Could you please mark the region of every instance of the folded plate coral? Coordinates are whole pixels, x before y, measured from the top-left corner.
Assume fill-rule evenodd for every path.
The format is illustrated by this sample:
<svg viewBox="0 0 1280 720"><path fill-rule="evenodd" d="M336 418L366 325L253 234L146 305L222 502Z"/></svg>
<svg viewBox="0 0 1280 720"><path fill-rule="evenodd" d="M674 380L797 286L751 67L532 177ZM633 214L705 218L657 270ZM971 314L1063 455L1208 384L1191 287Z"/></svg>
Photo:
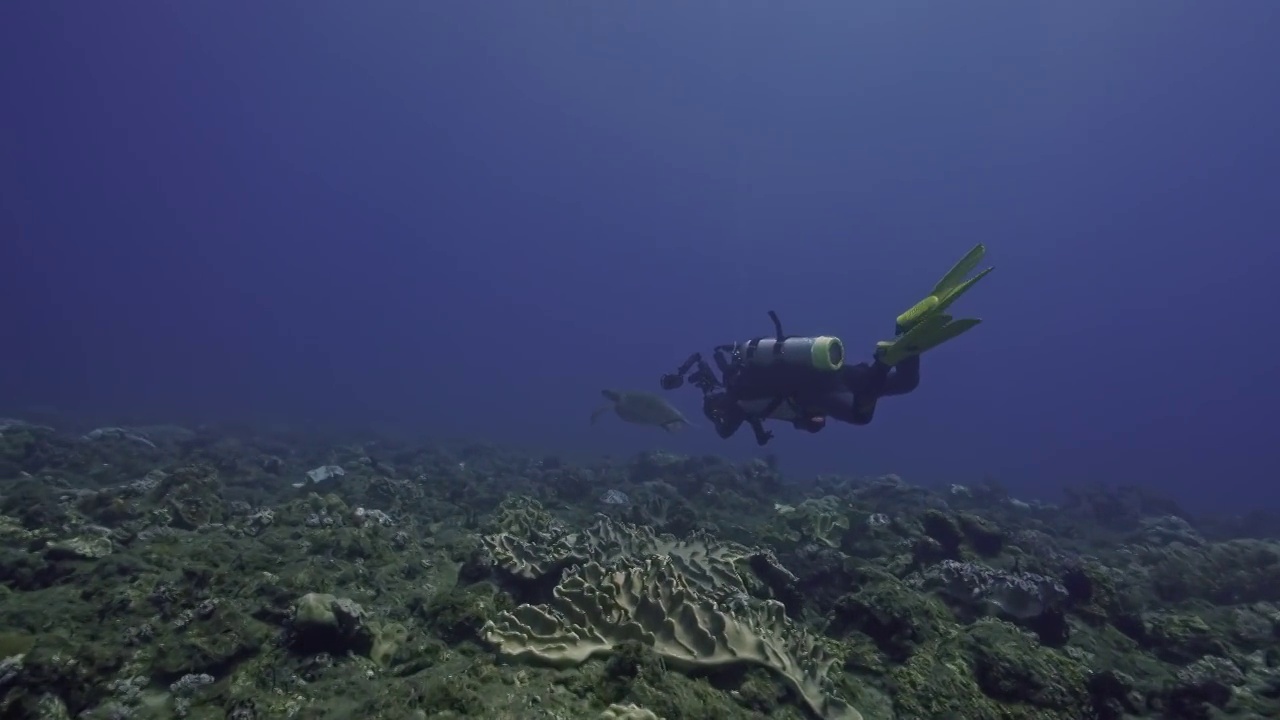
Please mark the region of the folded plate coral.
<svg viewBox="0 0 1280 720"><path fill-rule="evenodd" d="M485 625L484 634L505 656L556 666L576 666L594 655L609 653L625 643L639 643L650 648L670 666L679 669L700 669L746 663L770 669L786 682L813 712L825 720L861 720L862 715L832 692L827 674L834 662L813 637L787 619L782 604L775 601L722 603L690 581L670 556L652 555L641 559L625 558L608 565L592 562L571 567L553 591L553 599L546 605L522 605L500 614Z"/></svg>

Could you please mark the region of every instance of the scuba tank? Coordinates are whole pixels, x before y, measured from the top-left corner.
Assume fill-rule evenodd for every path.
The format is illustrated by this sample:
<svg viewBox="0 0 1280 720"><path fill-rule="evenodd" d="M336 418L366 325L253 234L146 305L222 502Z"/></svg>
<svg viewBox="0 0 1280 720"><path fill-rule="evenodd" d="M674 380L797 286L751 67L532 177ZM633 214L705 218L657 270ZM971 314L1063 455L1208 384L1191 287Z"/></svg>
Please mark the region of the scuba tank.
<svg viewBox="0 0 1280 720"><path fill-rule="evenodd" d="M757 338L734 346L735 359L744 366L762 367L781 364L803 367L829 372L839 370L843 365L845 357L844 347L840 339L832 336L788 337L783 334L780 322L775 312L770 311L769 315L774 324L776 332L774 337Z"/></svg>
<svg viewBox="0 0 1280 720"><path fill-rule="evenodd" d="M779 364L810 367L823 371L835 371L842 367L845 355L843 345L839 338L831 336L815 336L813 337L763 338L754 339L740 346L738 351L742 364L750 366L765 366Z"/></svg>

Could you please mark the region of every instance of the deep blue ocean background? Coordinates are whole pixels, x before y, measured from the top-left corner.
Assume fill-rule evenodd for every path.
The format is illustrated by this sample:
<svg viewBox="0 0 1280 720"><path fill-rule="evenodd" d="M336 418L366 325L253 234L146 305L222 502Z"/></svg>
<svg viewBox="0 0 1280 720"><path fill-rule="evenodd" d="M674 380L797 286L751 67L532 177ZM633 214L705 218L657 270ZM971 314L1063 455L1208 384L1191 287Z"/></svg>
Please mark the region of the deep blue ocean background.
<svg viewBox="0 0 1280 720"><path fill-rule="evenodd" d="M1197 511L1280 506L1280 366L1274 309L1280 265L1280 5L1270 0L1034 3L808 2L309 2L6 2L0 10L0 415L59 413L88 422L223 422L470 437L576 453L625 455L651 448L745 458L774 452L788 474L897 472L913 483L969 483L996 477L1021 497L1055 497L1063 485L1136 483L1168 491ZM859 360L968 248L981 240L996 270L953 308L985 324L923 358L923 383L913 395L883 400L870 427L834 425L814 436L781 425L767 450L757 449L748 430L721 442L699 414L699 393L688 386L668 396L702 426L672 435L610 419L587 423L604 387L650 389L692 351L770 333L766 311L776 309L792 334L839 334Z"/></svg>

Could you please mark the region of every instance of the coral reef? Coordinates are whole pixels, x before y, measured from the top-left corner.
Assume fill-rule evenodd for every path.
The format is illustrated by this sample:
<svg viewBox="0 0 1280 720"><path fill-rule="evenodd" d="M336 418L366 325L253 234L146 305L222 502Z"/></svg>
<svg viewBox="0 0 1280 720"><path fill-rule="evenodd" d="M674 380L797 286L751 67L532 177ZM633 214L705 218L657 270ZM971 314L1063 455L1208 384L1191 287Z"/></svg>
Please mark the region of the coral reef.
<svg viewBox="0 0 1280 720"><path fill-rule="evenodd" d="M629 459L576 461L489 445L256 432L245 428L57 427L0 419L0 718L160 719L663 718L1110 720L1280 718L1280 517L1260 510L1240 518L1198 518L1148 488L1073 487L1060 507L1020 501L995 483L926 489L895 476L784 478L775 463L647 453Z"/></svg>
<svg viewBox="0 0 1280 720"><path fill-rule="evenodd" d="M555 590L553 603L541 606L521 605L492 619L485 629L486 636L502 653L516 658L529 657L553 665L575 665L627 643L640 643L672 667L702 670L730 664L755 664L775 671L823 720L861 720L861 716L843 701L828 694L826 673L834 661L811 636L790 623L781 604L770 600L756 606L742 601L730 607L714 600L690 582L669 556L655 555L641 561L622 560L607 568L594 562L571 568Z"/></svg>

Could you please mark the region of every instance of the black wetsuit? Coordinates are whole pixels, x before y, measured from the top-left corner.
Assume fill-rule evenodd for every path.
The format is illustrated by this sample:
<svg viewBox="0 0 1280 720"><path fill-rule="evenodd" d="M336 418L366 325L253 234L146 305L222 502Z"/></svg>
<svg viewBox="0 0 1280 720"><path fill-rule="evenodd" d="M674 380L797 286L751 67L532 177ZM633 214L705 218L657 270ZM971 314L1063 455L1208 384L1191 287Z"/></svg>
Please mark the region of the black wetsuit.
<svg viewBox="0 0 1280 720"><path fill-rule="evenodd" d="M907 394L918 386L920 378L919 355L913 355L890 367L877 360L842 367L836 371L821 370L811 366L772 362L756 364L742 362L742 347L753 346L753 342L740 345L724 345L714 348L713 359L723 379L718 378L700 353L693 353L675 372L663 376L660 383L664 389L672 390L682 386L686 379L701 390L704 396L703 410L721 438L730 438L745 422L751 425L758 444L765 445L773 435L762 427L765 419L788 420L798 429L816 432L823 428L827 417L857 425L867 425L873 418L877 402L881 397ZM776 314L770 311L779 344L786 340ZM896 334L901 335L905 329L898 326Z"/></svg>
<svg viewBox="0 0 1280 720"><path fill-rule="evenodd" d="M867 425L873 418L879 397L907 394L919 385L919 356L913 356L891 368L877 361L844 366L838 371L821 371L806 367L778 366L745 369L730 381L723 391L709 394L704 398L704 413L714 424L718 434L723 438L731 437L743 423L755 418L789 420L796 428L816 432L825 424L814 419L827 417L857 425Z"/></svg>

